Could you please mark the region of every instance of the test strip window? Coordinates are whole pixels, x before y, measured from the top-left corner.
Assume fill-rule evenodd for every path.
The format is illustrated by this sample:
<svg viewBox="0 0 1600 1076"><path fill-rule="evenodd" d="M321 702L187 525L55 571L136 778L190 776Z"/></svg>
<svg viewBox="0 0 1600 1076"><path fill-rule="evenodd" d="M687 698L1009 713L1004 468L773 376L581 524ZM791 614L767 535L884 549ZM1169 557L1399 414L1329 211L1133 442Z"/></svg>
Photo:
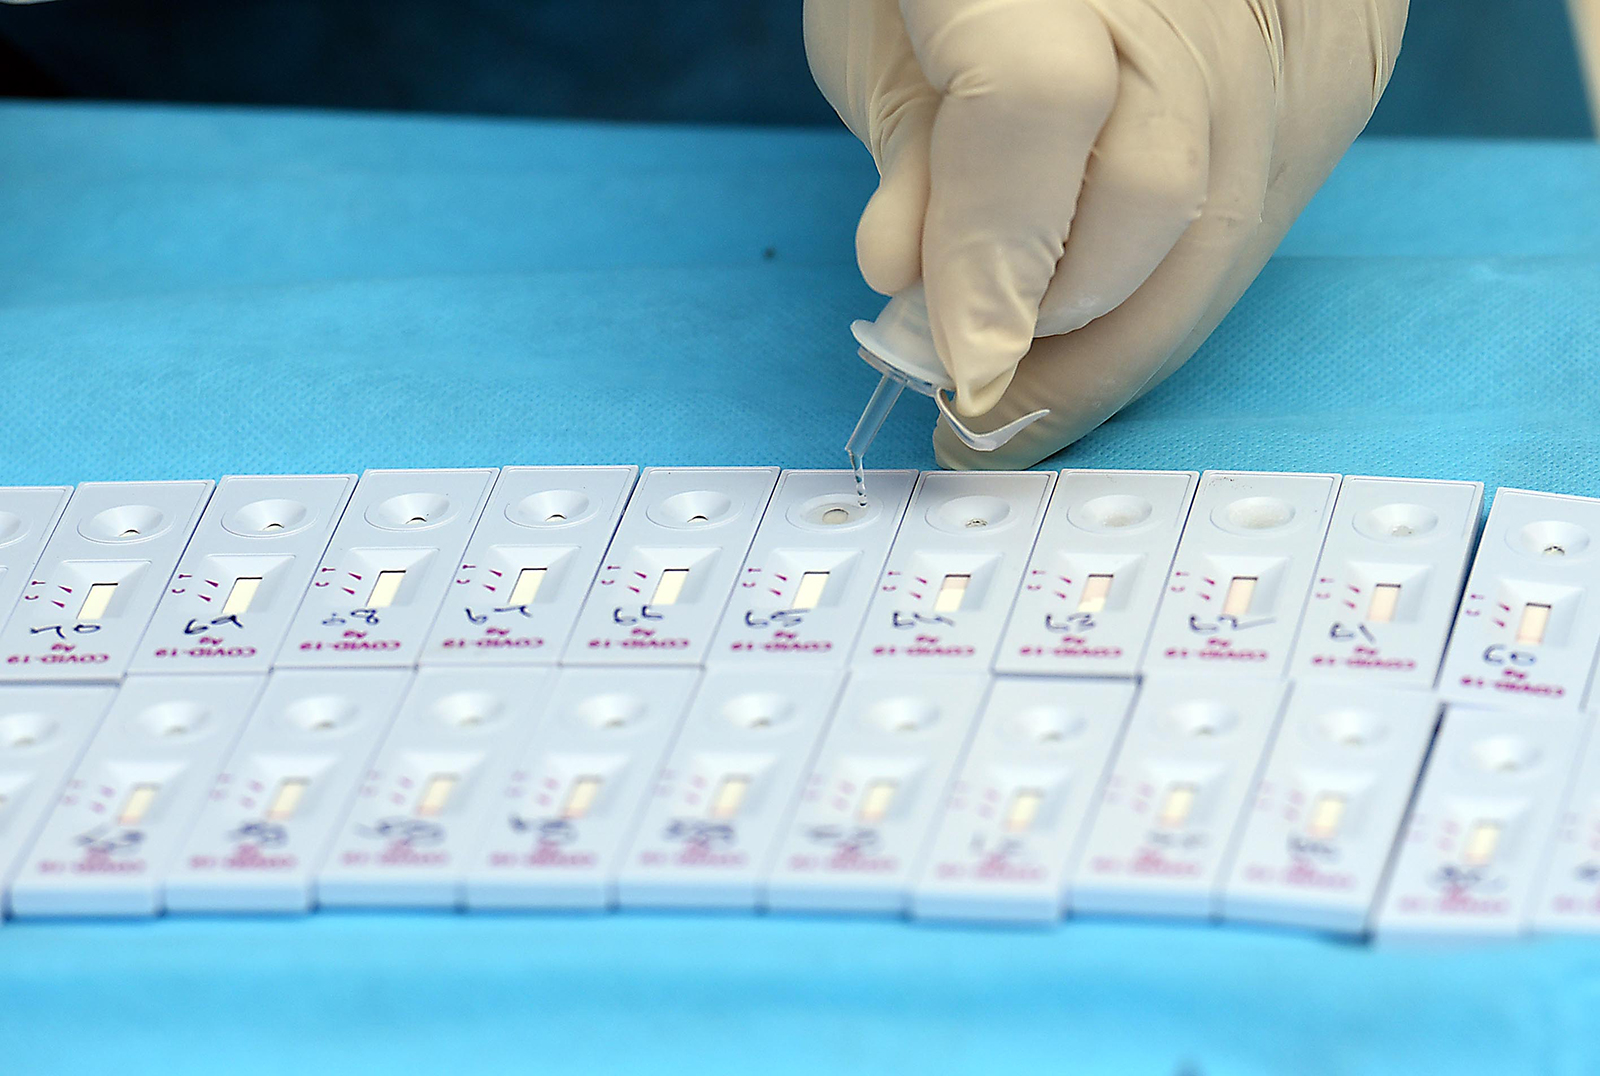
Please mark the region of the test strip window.
<svg viewBox="0 0 1600 1076"><path fill-rule="evenodd" d="M1222 608L1222 614L1233 616L1242 616L1248 613L1251 606L1258 581L1258 577L1239 576L1232 579L1227 590Z"/></svg>
<svg viewBox="0 0 1600 1076"><path fill-rule="evenodd" d="M858 817L861 822L870 825L880 823L887 815L897 790L897 781L880 780L874 782L867 787L862 799Z"/></svg>
<svg viewBox="0 0 1600 1076"><path fill-rule="evenodd" d="M1366 618L1371 623L1388 623L1393 621L1397 610L1401 591L1401 584L1385 584L1375 585Z"/></svg>
<svg viewBox="0 0 1600 1076"><path fill-rule="evenodd" d="M1163 828L1174 829L1182 828L1187 824L1195 802L1197 790L1193 784L1181 783L1170 786L1163 801L1158 818L1159 823Z"/></svg>
<svg viewBox="0 0 1600 1076"><path fill-rule="evenodd" d="M126 799L118 815L117 821L119 825L131 827L140 825L158 796L160 786L155 783L140 783L133 786Z"/></svg>
<svg viewBox="0 0 1600 1076"><path fill-rule="evenodd" d="M427 818L437 817L443 814L459 781L458 774L435 774L428 780L417 802L415 814L420 817Z"/></svg>
<svg viewBox="0 0 1600 1076"><path fill-rule="evenodd" d="M803 573L790 608L798 610L809 610L817 607L825 590L830 573L825 571L814 571Z"/></svg>
<svg viewBox="0 0 1600 1076"><path fill-rule="evenodd" d="M1318 797L1309 814L1306 833L1314 840L1328 840L1337 836L1343 820L1347 806L1347 801L1344 795L1333 793L1327 793Z"/></svg>
<svg viewBox="0 0 1600 1076"><path fill-rule="evenodd" d="M1025 832L1032 827L1037 817L1044 798L1042 791L1037 789L1021 789L1014 795L1005 816L1005 827L1008 832L1016 833Z"/></svg>
<svg viewBox="0 0 1600 1076"><path fill-rule="evenodd" d="M959 611L965 599L971 579L970 574L951 574L945 576L935 598L934 609L935 613L947 613Z"/></svg>
<svg viewBox="0 0 1600 1076"><path fill-rule="evenodd" d="M1516 642L1523 644L1538 644L1544 641L1548 628L1551 611L1551 605L1542 603L1526 603L1516 633Z"/></svg>
<svg viewBox="0 0 1600 1076"><path fill-rule="evenodd" d="M603 780L597 776L583 776L574 781L562 810L561 817L568 820L582 819L591 811L598 796Z"/></svg>
<svg viewBox="0 0 1600 1076"><path fill-rule="evenodd" d="M547 572L546 567L525 568L520 571L513 587L507 604L512 607L529 605L534 602Z"/></svg>
<svg viewBox="0 0 1600 1076"><path fill-rule="evenodd" d="M1110 592L1114 576L1109 574L1090 574L1086 580L1078 607L1078 612L1089 613L1098 613L1105 609Z"/></svg>
<svg viewBox="0 0 1600 1076"><path fill-rule="evenodd" d="M1502 829L1500 823L1489 821L1480 821L1473 826L1468 835L1462 857L1464 864L1470 867L1480 867L1486 865L1494 858L1501 837Z"/></svg>
<svg viewBox="0 0 1600 1076"><path fill-rule="evenodd" d="M389 607L395 600L405 576L406 572L402 570L380 570L366 604L368 608L377 609Z"/></svg>
<svg viewBox="0 0 1600 1076"><path fill-rule="evenodd" d="M117 583L95 583L89 587L77 617L80 622L97 621L104 616L115 593L117 587Z"/></svg>
<svg viewBox="0 0 1600 1076"><path fill-rule="evenodd" d="M269 804L265 818L270 821L286 821L294 815L302 801L310 782L307 778L295 777L281 781Z"/></svg>
<svg viewBox="0 0 1600 1076"><path fill-rule="evenodd" d="M247 612L255 597L262 582L262 577L239 577L235 581L221 610L222 616L237 616Z"/></svg>
<svg viewBox="0 0 1600 1076"><path fill-rule="evenodd" d="M728 776L723 780L711 802L710 809L710 817L717 820L725 820L735 817L741 809L750 785L749 777L741 775Z"/></svg>
<svg viewBox="0 0 1600 1076"><path fill-rule="evenodd" d="M656 606L674 605L681 596L687 581L690 569L682 568L664 569L658 582L649 604Z"/></svg>

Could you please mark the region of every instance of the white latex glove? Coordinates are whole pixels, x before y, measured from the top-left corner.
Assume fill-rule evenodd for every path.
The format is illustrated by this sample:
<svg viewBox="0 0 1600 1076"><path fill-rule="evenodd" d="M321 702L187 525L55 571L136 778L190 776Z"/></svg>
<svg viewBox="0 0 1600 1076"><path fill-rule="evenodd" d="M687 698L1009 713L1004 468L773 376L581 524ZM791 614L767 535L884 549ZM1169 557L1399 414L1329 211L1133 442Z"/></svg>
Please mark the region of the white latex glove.
<svg viewBox="0 0 1600 1076"><path fill-rule="evenodd" d="M813 74L826 97L877 161L881 181L858 223L857 257L868 285L889 296L923 279L936 348L955 385L955 409L987 430L1040 407L1053 412L994 453L972 452L941 422L934 439L939 462L952 468L1030 466L1082 436L1183 364L1232 306L1366 121L1389 78L1404 26L1406 0L805 0L806 46Z"/></svg>

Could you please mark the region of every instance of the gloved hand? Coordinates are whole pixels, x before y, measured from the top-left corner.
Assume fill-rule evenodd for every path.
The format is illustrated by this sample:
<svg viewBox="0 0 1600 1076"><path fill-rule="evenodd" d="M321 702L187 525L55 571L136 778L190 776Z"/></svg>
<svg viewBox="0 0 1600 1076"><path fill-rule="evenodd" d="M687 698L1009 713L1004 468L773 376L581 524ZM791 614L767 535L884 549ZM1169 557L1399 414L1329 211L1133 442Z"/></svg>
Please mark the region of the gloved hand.
<svg viewBox="0 0 1600 1076"><path fill-rule="evenodd" d="M970 451L942 421L933 441L941 464L954 467L1027 467L1076 440L1173 372L1194 352L1257 275L1286 230L1366 122L1389 78L1405 22L1408 0L805 0L805 37L812 72L826 97L876 160L881 179L857 226L857 257L868 285L889 296L923 279L936 348L956 386L954 409L986 430L1043 406L1053 412L993 454Z"/></svg>

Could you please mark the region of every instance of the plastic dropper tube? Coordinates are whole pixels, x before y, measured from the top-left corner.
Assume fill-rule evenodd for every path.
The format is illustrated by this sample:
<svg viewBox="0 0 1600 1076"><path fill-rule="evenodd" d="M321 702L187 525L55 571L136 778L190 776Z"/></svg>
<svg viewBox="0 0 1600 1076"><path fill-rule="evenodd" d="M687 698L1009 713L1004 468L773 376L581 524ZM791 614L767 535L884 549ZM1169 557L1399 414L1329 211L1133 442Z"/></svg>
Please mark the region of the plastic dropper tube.
<svg viewBox="0 0 1600 1076"><path fill-rule="evenodd" d="M891 299L875 321L856 320L851 327L861 358L882 375L846 445L860 505L866 507L864 456L905 387L932 399L953 433L968 447L984 453L998 449L1027 426L1049 414L1046 408L1024 415L990 432L973 432L951 408L944 395L956 387L937 355L922 286L918 284Z"/></svg>
<svg viewBox="0 0 1600 1076"><path fill-rule="evenodd" d="M859 504L865 508L868 503L865 487L864 456L905 387L904 382L885 373L873 392L845 447L852 468Z"/></svg>

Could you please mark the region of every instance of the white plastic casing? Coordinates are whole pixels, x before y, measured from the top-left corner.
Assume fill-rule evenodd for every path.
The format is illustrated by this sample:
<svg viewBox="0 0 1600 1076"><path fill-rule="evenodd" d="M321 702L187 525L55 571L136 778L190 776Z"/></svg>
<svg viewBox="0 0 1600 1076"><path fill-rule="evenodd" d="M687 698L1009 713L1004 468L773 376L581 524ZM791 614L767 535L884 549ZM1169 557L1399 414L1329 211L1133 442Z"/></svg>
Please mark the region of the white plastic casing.
<svg viewBox="0 0 1600 1076"><path fill-rule="evenodd" d="M837 671L739 667L711 668L692 702L682 732L661 771L619 875L618 900L624 906L755 908L760 882L832 712L844 674Z"/></svg>
<svg viewBox="0 0 1600 1076"><path fill-rule="evenodd" d="M867 472L866 481L871 503L861 507L849 471L784 471L756 534L709 655L709 660L835 666L845 664L917 478L915 471Z"/></svg>
<svg viewBox="0 0 1600 1076"><path fill-rule="evenodd" d="M290 627L276 661L276 667L402 667L414 664L454 577L497 472L491 469L463 470L371 470L364 472Z"/></svg>
<svg viewBox="0 0 1600 1076"><path fill-rule="evenodd" d="M925 668L942 673L987 671L998 645L1036 537L1055 476L1047 472L1001 472L979 473L927 472L921 476L867 614L853 660L859 669Z"/></svg>
<svg viewBox="0 0 1600 1076"><path fill-rule="evenodd" d="M355 795L377 743L392 720L411 674L408 670L287 670L273 674L234 750L212 784L209 799L199 807L195 823L165 880L165 906L170 911L259 912L301 912L311 908L313 874Z"/></svg>
<svg viewBox="0 0 1600 1076"><path fill-rule="evenodd" d="M423 665L555 664L563 650L638 475L635 466L605 467L504 467L468 546L419 662Z"/></svg>
<svg viewBox="0 0 1600 1076"><path fill-rule="evenodd" d="M1039 679L997 678L913 891L911 911L916 917L1047 922L1058 919L1065 908L1067 869L1086 834L1087 821L1122 731L1136 687L1130 680L1076 680L1069 683Z"/></svg>
<svg viewBox="0 0 1600 1076"><path fill-rule="evenodd" d="M213 487L210 481L84 483L79 486L44 549L14 613L0 636L0 680L76 680L115 681L123 676Z"/></svg>
<svg viewBox="0 0 1600 1076"><path fill-rule="evenodd" d="M1302 683L1291 696L1232 861L1222 905L1223 917L1349 934L1362 934L1437 722L1439 703L1431 693L1360 684Z"/></svg>
<svg viewBox="0 0 1600 1076"><path fill-rule="evenodd" d="M1286 685L1271 681L1171 675L1145 679L1121 746L1104 787L1094 822L1072 875L1071 907L1076 912L1206 917L1214 914L1229 850L1277 722Z"/></svg>
<svg viewBox="0 0 1600 1076"><path fill-rule="evenodd" d="M107 685L40 686L20 685L0 688L0 892L7 887L18 865L19 858L32 842L46 814L54 804L63 782L97 728L116 691Z"/></svg>
<svg viewBox="0 0 1600 1076"><path fill-rule="evenodd" d="M129 668L133 673L260 673L268 670L357 482L354 475L265 477L229 476L220 481L157 607Z"/></svg>
<svg viewBox="0 0 1600 1076"><path fill-rule="evenodd" d="M263 676L135 676L123 684L99 729L63 789L11 887L11 910L15 916L152 915L161 908L160 882L197 817L219 767L243 727L266 677Z"/></svg>
<svg viewBox="0 0 1600 1076"><path fill-rule="evenodd" d="M547 667L485 669L424 669L419 673L322 866L317 883L319 904L335 906L455 907L461 900L461 877L483 837L476 824L497 800L511 765L517 763L538 726L556 671Z"/></svg>
<svg viewBox="0 0 1600 1076"><path fill-rule="evenodd" d="M0 629L6 624L18 605L21 594L30 581L30 576L65 509L72 491L71 487L0 487Z"/></svg>
<svg viewBox="0 0 1600 1076"><path fill-rule="evenodd" d="M1587 743L1578 762L1562 810L1548 842L1535 902L1531 906L1531 924L1536 931L1552 933L1600 933L1600 737L1593 732L1595 717L1591 714L1585 721L1590 727Z"/></svg>
<svg viewBox="0 0 1600 1076"><path fill-rule="evenodd" d="M1459 598L1467 560L1476 531L1482 496L1482 483L1388 478L1346 477L1342 482L1292 664L1293 676L1337 677L1341 682L1364 682L1426 688L1433 686Z"/></svg>
<svg viewBox="0 0 1600 1076"><path fill-rule="evenodd" d="M644 801L653 787L658 769L679 724L699 674L691 669L568 669L558 675L543 722L475 826L484 839L466 874L465 901L472 908L603 908L612 903L615 878Z"/></svg>
<svg viewBox="0 0 1600 1076"><path fill-rule="evenodd" d="M1580 750L1584 723L1575 713L1553 710L1539 715L1452 707L1447 710L1397 850L1375 923L1376 934L1383 939L1455 935L1510 935L1522 932L1551 833L1558 820L1576 753Z"/></svg>
<svg viewBox="0 0 1600 1076"><path fill-rule="evenodd" d="M1198 481L1197 472L1062 471L1056 485L994 666L1002 673L1103 676L1135 676Z"/></svg>
<svg viewBox="0 0 1600 1076"><path fill-rule="evenodd" d="M1600 637L1600 570L1600 500L1508 489L1497 490L1457 616L1439 682L1441 694L1451 700L1482 706L1573 709L1582 705ZM1526 629L1537 629L1538 641L1518 640Z"/></svg>
<svg viewBox="0 0 1600 1076"><path fill-rule="evenodd" d="M703 662L778 476L777 468L646 468L599 570L562 661L566 664L647 665L696 665Z"/></svg>
<svg viewBox="0 0 1600 1076"><path fill-rule="evenodd" d="M988 687L988 677L881 671L853 676L845 689L791 819L784 826L765 889L765 905L777 909L829 911L900 912L908 906L910 887Z"/></svg>
<svg viewBox="0 0 1600 1076"><path fill-rule="evenodd" d="M1337 475L1207 472L1202 477L1154 625L1144 665L1145 673L1186 672L1220 673L1232 677L1278 678L1284 676L1340 482Z"/></svg>

